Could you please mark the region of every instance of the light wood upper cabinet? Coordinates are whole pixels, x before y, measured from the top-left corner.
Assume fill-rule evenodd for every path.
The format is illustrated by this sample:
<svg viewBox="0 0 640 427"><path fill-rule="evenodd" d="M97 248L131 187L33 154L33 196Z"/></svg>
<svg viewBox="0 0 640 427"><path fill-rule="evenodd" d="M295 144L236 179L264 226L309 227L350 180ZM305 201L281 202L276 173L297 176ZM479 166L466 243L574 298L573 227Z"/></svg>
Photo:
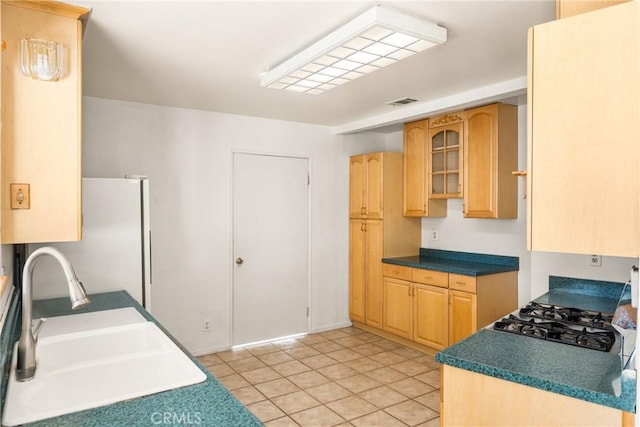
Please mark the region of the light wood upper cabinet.
<svg viewBox="0 0 640 427"><path fill-rule="evenodd" d="M405 124L404 129L403 172L404 176L403 185L403 212L405 216L422 217L446 217L447 209L446 200L433 200L428 198L428 191L430 178L429 169L429 158L427 150L428 119Z"/></svg>
<svg viewBox="0 0 640 427"><path fill-rule="evenodd" d="M384 169L382 153L365 154L365 165L366 187L364 198L365 202L364 209L366 219L383 219L383 195L384 197L383 181Z"/></svg>
<svg viewBox="0 0 640 427"><path fill-rule="evenodd" d="M517 218L517 179L511 172L517 169L518 145L517 106L503 104L493 104L465 111L464 146L464 218Z"/></svg>
<svg viewBox="0 0 640 427"><path fill-rule="evenodd" d="M428 146L430 183L428 195L430 199L447 198L461 198L463 194L463 161L464 113L454 113L429 119Z"/></svg>
<svg viewBox="0 0 640 427"><path fill-rule="evenodd" d="M357 156L350 157L350 218L375 219L383 219L383 160L382 153L371 153Z"/></svg>
<svg viewBox="0 0 640 427"><path fill-rule="evenodd" d="M556 0L556 19L560 19L606 7L613 6L617 4L629 1L630 0L587 0L589 1L581 0Z"/></svg>
<svg viewBox="0 0 640 427"><path fill-rule="evenodd" d="M81 235L81 63L83 23L91 10L56 2L34 1L2 1L1 31L3 44L2 61L2 122L1 231L3 243L24 243L80 240ZM20 70L20 41L26 38L38 38L62 43L64 50L64 75L57 81L38 81L24 75ZM30 204L29 209L12 209L11 184L29 184Z"/></svg>
<svg viewBox="0 0 640 427"><path fill-rule="evenodd" d="M365 155L360 155L350 157L349 180L350 185L349 188L349 218L364 218L365 195L366 187L365 160Z"/></svg>
<svg viewBox="0 0 640 427"><path fill-rule="evenodd" d="M427 174L426 159L426 128L429 120L422 120L417 122L408 123L404 125L403 152L404 156L403 163L404 184L403 187L403 210L405 215L410 216L424 216L427 211L427 201L426 178Z"/></svg>
<svg viewBox="0 0 640 427"><path fill-rule="evenodd" d="M637 258L640 254L640 218L639 214L640 186L640 119L640 7L640 2L632 1L532 27L529 34L528 149L528 245L531 250L571 253L596 254Z"/></svg>

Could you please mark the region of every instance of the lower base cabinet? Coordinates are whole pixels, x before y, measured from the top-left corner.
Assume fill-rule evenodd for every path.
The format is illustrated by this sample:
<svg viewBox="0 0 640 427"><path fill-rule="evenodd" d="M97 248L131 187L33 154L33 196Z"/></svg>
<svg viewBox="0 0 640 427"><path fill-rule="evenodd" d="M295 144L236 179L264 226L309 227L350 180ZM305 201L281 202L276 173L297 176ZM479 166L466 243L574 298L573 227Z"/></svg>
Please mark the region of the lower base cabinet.
<svg viewBox="0 0 640 427"><path fill-rule="evenodd" d="M413 317L412 298L413 284L407 281L384 277L383 282L383 329L401 337L409 339L413 339Z"/></svg>
<svg viewBox="0 0 640 427"><path fill-rule="evenodd" d="M496 320L517 308L517 272L498 273L476 277L387 264L383 264L382 270L383 276L382 288L383 298L382 329L398 336L438 350L443 349L471 335L481 328Z"/></svg>
<svg viewBox="0 0 640 427"><path fill-rule="evenodd" d="M457 368L443 364L442 368L441 397L441 410L440 414L441 426L501 425L510 426L549 426L553 425L596 426L634 426L634 415L627 412L547 391Z"/></svg>
<svg viewBox="0 0 640 427"><path fill-rule="evenodd" d="M449 324L449 335L448 340L451 345L471 335L478 330L477 319L477 296L473 293L449 289L449 317L457 320Z"/></svg>
<svg viewBox="0 0 640 427"><path fill-rule="evenodd" d="M414 341L427 346L437 349L442 349L448 346L447 326L449 317L448 308L448 289L439 287L420 284L415 284L415 291L413 303L414 313Z"/></svg>
<svg viewBox="0 0 640 427"><path fill-rule="evenodd" d="M448 318L448 289L441 286L446 284L446 273L404 267L383 265L383 329L396 335L436 349L444 349L448 343L447 328ZM431 285L415 282L419 280L435 283ZM397 278L411 278L412 281Z"/></svg>

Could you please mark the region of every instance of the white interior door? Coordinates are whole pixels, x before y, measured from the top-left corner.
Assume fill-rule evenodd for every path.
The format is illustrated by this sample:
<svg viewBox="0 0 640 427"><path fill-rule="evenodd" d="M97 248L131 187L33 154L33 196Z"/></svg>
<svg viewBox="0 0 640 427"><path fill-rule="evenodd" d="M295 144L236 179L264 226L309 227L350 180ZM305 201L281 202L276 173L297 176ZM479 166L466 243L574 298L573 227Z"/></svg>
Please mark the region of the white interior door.
<svg viewBox="0 0 640 427"><path fill-rule="evenodd" d="M233 277L233 345L239 345L281 337L308 331L308 294L309 290L308 255L308 159L239 153L234 153L233 172L233 247L234 272Z"/></svg>

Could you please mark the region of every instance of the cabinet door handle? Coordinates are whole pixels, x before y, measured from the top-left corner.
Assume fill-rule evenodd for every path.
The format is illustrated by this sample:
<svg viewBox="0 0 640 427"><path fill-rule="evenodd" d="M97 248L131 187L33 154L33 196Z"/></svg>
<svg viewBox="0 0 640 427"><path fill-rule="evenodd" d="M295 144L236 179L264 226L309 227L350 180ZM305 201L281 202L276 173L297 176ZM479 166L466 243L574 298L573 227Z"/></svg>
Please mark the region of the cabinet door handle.
<svg viewBox="0 0 640 427"><path fill-rule="evenodd" d="M411 288L409 285L408 290L408 296L411 296Z"/></svg>
<svg viewBox="0 0 640 427"><path fill-rule="evenodd" d="M466 282L456 281L456 284L462 285L466 285Z"/></svg>
<svg viewBox="0 0 640 427"><path fill-rule="evenodd" d="M367 207L365 206L364 208L363 206L364 212L365 217L367 215L368 215L367 211Z"/></svg>
<svg viewBox="0 0 640 427"><path fill-rule="evenodd" d="M360 215L365 215L364 210L366 209L363 207L361 207L360 213L362 214Z"/></svg>

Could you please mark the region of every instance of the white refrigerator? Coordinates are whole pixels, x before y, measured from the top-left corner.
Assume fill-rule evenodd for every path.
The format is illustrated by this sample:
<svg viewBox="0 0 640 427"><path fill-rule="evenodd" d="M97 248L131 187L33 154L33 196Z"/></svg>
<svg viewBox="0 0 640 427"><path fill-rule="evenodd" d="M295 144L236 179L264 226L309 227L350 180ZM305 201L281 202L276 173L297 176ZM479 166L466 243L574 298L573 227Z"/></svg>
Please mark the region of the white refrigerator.
<svg viewBox="0 0 640 427"><path fill-rule="evenodd" d="M145 308L151 312L151 285L152 281L151 256L151 237L149 207L149 182L144 176L127 176L123 178L82 178L82 202L83 218L82 241L72 242L30 244L28 248L29 253L42 246L53 246L63 252L70 260L79 279L83 284L88 294L92 294L117 290L125 290ZM48 257L41 257L33 271L33 294L35 299L67 296L66 281L59 265Z"/></svg>

